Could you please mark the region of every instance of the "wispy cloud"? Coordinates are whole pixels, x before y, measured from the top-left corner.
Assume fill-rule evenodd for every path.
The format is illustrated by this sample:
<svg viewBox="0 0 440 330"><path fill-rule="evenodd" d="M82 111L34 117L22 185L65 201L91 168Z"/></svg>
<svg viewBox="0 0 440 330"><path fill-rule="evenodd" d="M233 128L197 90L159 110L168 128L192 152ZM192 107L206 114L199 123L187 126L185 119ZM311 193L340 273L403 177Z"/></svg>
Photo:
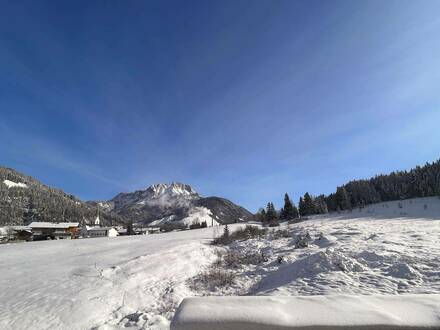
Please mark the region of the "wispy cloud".
<svg viewBox="0 0 440 330"><path fill-rule="evenodd" d="M24 163L31 164L35 162L46 164L48 166L63 170L68 172L73 171L81 176L95 179L120 188L124 187L124 185L110 177L103 175L99 168L94 167L88 162L84 160L79 160L68 154L68 147L58 145L53 141L48 141L41 137L30 135L25 132L21 131L19 127L14 128L8 127L5 123L0 123L0 138L4 141L9 141L0 145L0 149L2 153L7 153Z"/></svg>

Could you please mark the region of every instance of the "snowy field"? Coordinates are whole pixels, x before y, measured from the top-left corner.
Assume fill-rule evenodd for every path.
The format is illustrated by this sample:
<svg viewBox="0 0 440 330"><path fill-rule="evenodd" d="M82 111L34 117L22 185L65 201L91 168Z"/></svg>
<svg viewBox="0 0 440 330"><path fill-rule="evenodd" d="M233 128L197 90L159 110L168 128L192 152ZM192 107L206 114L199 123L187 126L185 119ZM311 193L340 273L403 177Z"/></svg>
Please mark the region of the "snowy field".
<svg viewBox="0 0 440 330"><path fill-rule="evenodd" d="M280 228L285 230L282 235L270 232L263 238L236 242L226 249L210 246L209 242L215 234L221 234L221 227L217 227L181 232L145 236L38 242L0 245L0 329L118 329L127 327L153 329L166 329L179 303L184 297L202 295L309 295L356 294L421 294L440 293L440 198L428 198L402 202L382 203L349 213L324 216ZM218 250L237 252L241 255L263 252L268 260L255 264L237 263L224 268L235 275L234 283L228 287L210 288L194 285L194 276L218 259ZM298 237L306 238L307 247L297 248Z"/></svg>
<svg viewBox="0 0 440 330"><path fill-rule="evenodd" d="M174 310L183 298L192 294L185 284L186 279L196 274L200 268L210 263L214 256L208 243L217 227L197 230L164 234L124 237L50 241L0 245L0 329L101 329L122 328L131 324L139 328L167 328Z"/></svg>

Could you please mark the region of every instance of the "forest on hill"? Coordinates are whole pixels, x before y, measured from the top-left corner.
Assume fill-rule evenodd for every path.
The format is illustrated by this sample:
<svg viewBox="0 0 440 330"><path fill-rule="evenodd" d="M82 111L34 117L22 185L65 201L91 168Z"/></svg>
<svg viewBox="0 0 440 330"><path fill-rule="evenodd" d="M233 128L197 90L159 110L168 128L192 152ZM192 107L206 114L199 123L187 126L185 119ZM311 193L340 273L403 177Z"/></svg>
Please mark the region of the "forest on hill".
<svg viewBox="0 0 440 330"><path fill-rule="evenodd" d="M80 200L74 196L66 193L59 189L53 188L43 184L30 176L25 175L10 168L0 167L0 225L27 225L34 221L57 222L80 222L83 224L92 223L98 214L98 210L96 206L90 205ZM103 224L119 224L123 223L121 218L101 212L100 217Z"/></svg>
<svg viewBox="0 0 440 330"><path fill-rule="evenodd" d="M307 192L299 199L298 208L297 208L286 192L284 202L284 206L278 213L275 209L273 203L269 202L266 208L259 211L257 215L258 220L270 223L275 223L279 219L292 219L303 216L348 210L380 202L422 197L440 196L440 159L431 163L427 163L423 166L418 166L408 171L396 171L389 174L381 174L369 179L354 180L336 188L335 192L328 195L313 196Z"/></svg>

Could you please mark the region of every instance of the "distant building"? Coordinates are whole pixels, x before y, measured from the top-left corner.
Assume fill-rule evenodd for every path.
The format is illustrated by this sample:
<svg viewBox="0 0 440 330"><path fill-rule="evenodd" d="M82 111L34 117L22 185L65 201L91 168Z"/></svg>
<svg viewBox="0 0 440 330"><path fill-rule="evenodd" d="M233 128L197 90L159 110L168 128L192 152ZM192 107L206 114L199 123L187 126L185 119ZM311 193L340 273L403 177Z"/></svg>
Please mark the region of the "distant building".
<svg viewBox="0 0 440 330"><path fill-rule="evenodd" d="M32 231L34 240L51 239L77 238L80 230L78 221L74 223L70 222L62 222L58 223L52 222L33 222L27 227L30 227Z"/></svg>
<svg viewBox="0 0 440 330"><path fill-rule="evenodd" d="M8 240L9 232L8 228L6 227L0 227L0 242L6 241Z"/></svg>
<svg viewBox="0 0 440 330"><path fill-rule="evenodd" d="M13 226L12 225L11 230L13 237L14 240L25 241L32 241L33 239L33 233L31 228L27 226Z"/></svg>
<svg viewBox="0 0 440 330"><path fill-rule="evenodd" d="M153 234L160 233L161 229L160 227L148 227L147 229L147 233L149 234Z"/></svg>
<svg viewBox="0 0 440 330"><path fill-rule="evenodd" d="M132 228L132 235L145 235L153 233L156 233L160 232L160 227L149 227L135 226L133 227Z"/></svg>
<svg viewBox="0 0 440 330"><path fill-rule="evenodd" d="M84 226L81 230L81 235L84 237L90 238L107 237L113 237L120 236L118 232L115 228L111 227L96 227Z"/></svg>
<svg viewBox="0 0 440 330"><path fill-rule="evenodd" d="M122 226L116 226L112 227L115 228L118 232L120 236L123 236L128 235L128 230Z"/></svg>
<svg viewBox="0 0 440 330"><path fill-rule="evenodd" d="M2 243L13 241L31 241L33 236L32 232L30 227L24 226L8 226L6 227L0 227L0 242L4 242Z"/></svg>

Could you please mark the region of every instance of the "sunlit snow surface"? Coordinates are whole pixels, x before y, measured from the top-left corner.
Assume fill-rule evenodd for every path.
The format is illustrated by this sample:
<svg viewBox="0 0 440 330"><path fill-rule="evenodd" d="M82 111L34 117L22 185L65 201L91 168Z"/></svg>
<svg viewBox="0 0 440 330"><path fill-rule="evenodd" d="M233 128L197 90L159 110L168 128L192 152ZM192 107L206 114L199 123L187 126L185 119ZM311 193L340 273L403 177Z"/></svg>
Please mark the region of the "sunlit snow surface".
<svg viewBox="0 0 440 330"><path fill-rule="evenodd" d="M24 183L19 182L19 183L14 182L9 180L4 180L3 182L8 188L12 188L16 187L21 188L27 188L28 186Z"/></svg>
<svg viewBox="0 0 440 330"><path fill-rule="evenodd" d="M411 294L406 296L392 295L336 295L302 296L227 296L191 297L184 300L177 311L172 323L172 330L223 330L228 329L251 330L285 330L289 329L306 330L358 330L362 329L379 330L404 330L415 329L436 330L440 328L440 294L423 294L415 295Z"/></svg>
<svg viewBox="0 0 440 330"><path fill-rule="evenodd" d="M187 225L188 227L193 224L199 223L206 222L208 227L214 226L218 226L220 225L214 218L212 214L211 210L205 207L193 207L189 212L188 216L178 221L172 221L175 215L170 216L151 222L148 226L159 226L169 222L177 223Z"/></svg>
<svg viewBox="0 0 440 330"><path fill-rule="evenodd" d="M212 237L221 233L222 226L197 230L145 236L53 241L0 245L0 329L100 329L132 327L137 328L167 328L177 306L184 297L205 294L302 295L333 294L371 294L440 293L440 200L432 198L405 202L399 207L397 203L385 203L349 213L313 219L291 226L292 236L287 238L270 237L236 243L232 248L243 252L265 250L270 257L268 261L260 265L241 265L231 270L237 273L236 282L232 287L211 292L202 290L195 292L189 289L188 280L215 260L214 248L208 244ZM309 232L311 239L307 248L295 249L295 234ZM277 256L283 256L284 262L277 263Z"/></svg>

